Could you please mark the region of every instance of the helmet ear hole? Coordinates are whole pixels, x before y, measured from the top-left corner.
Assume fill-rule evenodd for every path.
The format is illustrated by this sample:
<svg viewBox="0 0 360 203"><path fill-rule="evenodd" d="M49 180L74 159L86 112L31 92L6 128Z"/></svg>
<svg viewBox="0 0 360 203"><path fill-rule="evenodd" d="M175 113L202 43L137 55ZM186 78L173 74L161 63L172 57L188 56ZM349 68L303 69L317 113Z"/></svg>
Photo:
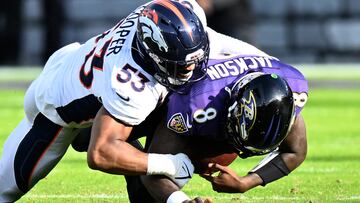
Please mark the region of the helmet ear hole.
<svg viewBox="0 0 360 203"><path fill-rule="evenodd" d="M230 140L239 151L246 152L247 155L258 155L267 153L277 148L287 135L290 127L293 121L294 113L294 103L291 89L286 81L280 77L274 74L250 73L234 83L231 93L232 95L231 100L232 108L229 108L228 127L228 132Z"/></svg>

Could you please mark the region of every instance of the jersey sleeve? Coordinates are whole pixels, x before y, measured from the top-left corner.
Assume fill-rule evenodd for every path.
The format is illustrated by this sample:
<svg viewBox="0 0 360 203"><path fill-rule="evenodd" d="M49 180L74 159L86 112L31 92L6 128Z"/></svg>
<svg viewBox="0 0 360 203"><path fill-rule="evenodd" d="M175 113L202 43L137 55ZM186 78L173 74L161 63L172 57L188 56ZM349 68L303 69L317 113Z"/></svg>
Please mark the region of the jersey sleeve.
<svg viewBox="0 0 360 203"><path fill-rule="evenodd" d="M153 111L157 104L157 102L153 95L149 92L140 94L124 94L124 91L120 91L117 89L113 88L108 91L102 99L103 105L108 112L114 117L124 123L130 125L138 125Z"/></svg>
<svg viewBox="0 0 360 203"><path fill-rule="evenodd" d="M161 99L166 92L162 92L161 90L166 90L164 87L157 83L151 81L146 83L144 87L141 91L134 89L132 82L122 83L117 80L117 74L115 69L111 75L111 80L109 81L105 80L106 85L102 95L102 102L105 109L114 117L124 123L130 125L137 125L144 121L147 116L152 112L159 103Z"/></svg>

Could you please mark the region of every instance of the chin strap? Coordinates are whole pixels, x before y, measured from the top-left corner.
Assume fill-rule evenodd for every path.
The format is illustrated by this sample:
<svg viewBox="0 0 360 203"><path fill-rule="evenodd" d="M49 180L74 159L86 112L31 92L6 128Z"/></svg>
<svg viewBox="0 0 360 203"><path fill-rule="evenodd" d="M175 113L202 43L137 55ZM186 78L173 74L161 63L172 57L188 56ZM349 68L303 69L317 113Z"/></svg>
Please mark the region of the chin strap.
<svg viewBox="0 0 360 203"><path fill-rule="evenodd" d="M253 169L248 173L255 173L259 175L263 181L262 187L269 183L288 175L291 172L280 155L279 151L275 151L271 153L266 157Z"/></svg>

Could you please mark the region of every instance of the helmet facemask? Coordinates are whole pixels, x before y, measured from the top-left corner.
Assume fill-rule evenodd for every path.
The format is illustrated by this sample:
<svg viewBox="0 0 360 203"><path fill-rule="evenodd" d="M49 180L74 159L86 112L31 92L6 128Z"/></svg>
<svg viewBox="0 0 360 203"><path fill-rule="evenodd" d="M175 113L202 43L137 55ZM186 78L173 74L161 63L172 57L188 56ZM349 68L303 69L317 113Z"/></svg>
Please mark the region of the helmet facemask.
<svg viewBox="0 0 360 203"><path fill-rule="evenodd" d="M154 54L149 53L150 57L155 61L155 66L158 70L156 74L155 73L155 78L162 84L168 87L176 89L179 86L183 85L187 83L196 82L204 78L206 75L208 56L209 49L207 48L204 53L203 49L199 50L201 58L196 58L191 60L183 61L174 61L159 57ZM187 67L193 65L195 66L193 70L187 70Z"/></svg>

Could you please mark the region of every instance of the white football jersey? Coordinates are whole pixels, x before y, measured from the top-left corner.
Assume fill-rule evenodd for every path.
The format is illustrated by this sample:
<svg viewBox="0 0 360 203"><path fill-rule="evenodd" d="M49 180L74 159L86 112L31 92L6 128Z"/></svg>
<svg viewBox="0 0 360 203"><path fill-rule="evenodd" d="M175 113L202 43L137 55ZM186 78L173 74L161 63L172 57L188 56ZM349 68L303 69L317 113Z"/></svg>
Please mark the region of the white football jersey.
<svg viewBox="0 0 360 203"><path fill-rule="evenodd" d="M142 7L140 7L111 29L98 36L91 38L85 43L81 45L77 43L71 44L57 51L50 58L46 64L43 72L37 80L36 97L36 103L39 110L54 122L63 125L80 127L91 123L101 105L114 117L129 125L136 125L143 121L147 116L161 101L166 96L167 92L166 88L158 83L155 79L141 68L133 59L131 49L136 31L138 17Z"/></svg>

